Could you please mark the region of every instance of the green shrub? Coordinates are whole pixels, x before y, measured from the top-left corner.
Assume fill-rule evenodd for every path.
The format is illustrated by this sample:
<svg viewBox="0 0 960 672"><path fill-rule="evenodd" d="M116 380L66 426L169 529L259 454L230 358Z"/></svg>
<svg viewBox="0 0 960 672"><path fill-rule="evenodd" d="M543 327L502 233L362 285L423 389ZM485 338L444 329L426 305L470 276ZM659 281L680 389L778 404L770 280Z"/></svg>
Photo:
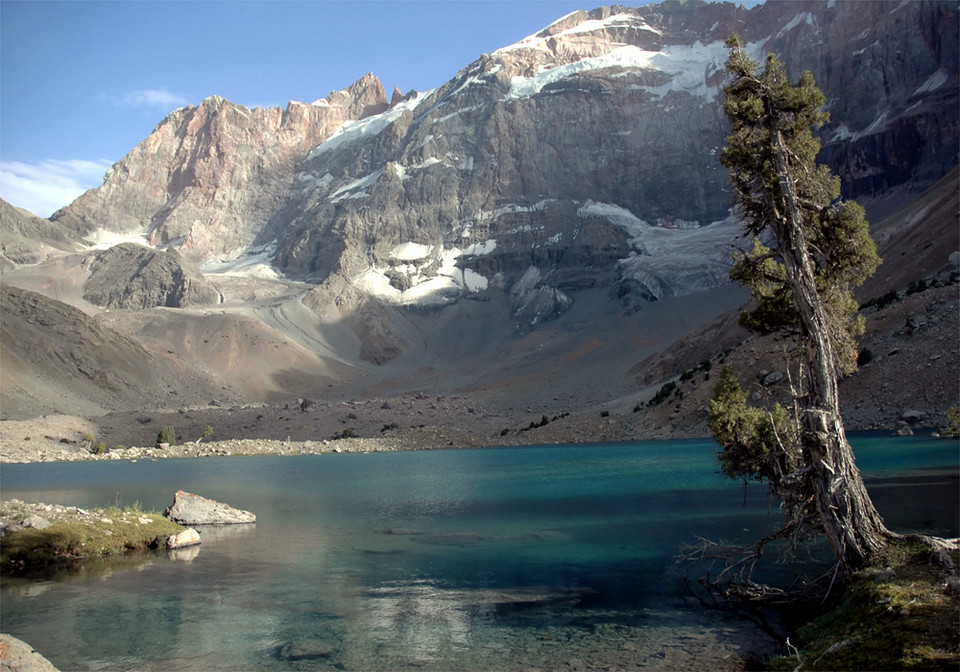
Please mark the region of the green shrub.
<svg viewBox="0 0 960 672"><path fill-rule="evenodd" d="M960 406L954 406L947 411L948 426L941 432L943 436L952 437L960 437Z"/></svg>
<svg viewBox="0 0 960 672"><path fill-rule="evenodd" d="M161 444L166 444L171 446L176 445L177 441L175 428L168 425L163 427L157 436L156 443L157 447Z"/></svg>
<svg viewBox="0 0 960 672"><path fill-rule="evenodd" d="M531 421L529 425L525 428L520 429L519 431L529 431L536 428L543 427L550 423L550 419L546 415L542 415L540 422Z"/></svg>
<svg viewBox="0 0 960 672"><path fill-rule="evenodd" d="M721 370L713 396L710 401L707 422L715 439L723 449L719 456L722 468L729 478L767 479L775 485L784 474L796 468L798 457L795 439L796 429L787 411L779 403L769 410L748 405L746 392L730 369L725 365Z"/></svg>
<svg viewBox="0 0 960 672"><path fill-rule="evenodd" d="M876 307L877 310L881 310L890 304L900 300L899 295L896 290L891 290L880 297L876 297L871 299L861 306L861 310L870 307Z"/></svg>
<svg viewBox="0 0 960 672"><path fill-rule="evenodd" d="M96 443L91 447L90 452L97 455L104 454L108 452L108 450L104 442L101 441Z"/></svg>
<svg viewBox="0 0 960 672"><path fill-rule="evenodd" d="M676 391L676 384L674 381L670 381L662 386L655 396L650 400L648 401L647 405L653 407L658 405L665 401L672 393Z"/></svg>

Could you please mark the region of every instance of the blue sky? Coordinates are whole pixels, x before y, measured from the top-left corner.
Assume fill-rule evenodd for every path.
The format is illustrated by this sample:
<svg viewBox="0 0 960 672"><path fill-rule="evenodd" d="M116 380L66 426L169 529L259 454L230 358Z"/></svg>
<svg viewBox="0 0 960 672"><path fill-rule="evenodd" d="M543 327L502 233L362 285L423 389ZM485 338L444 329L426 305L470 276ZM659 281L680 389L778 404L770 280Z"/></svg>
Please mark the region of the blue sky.
<svg viewBox="0 0 960 672"><path fill-rule="evenodd" d="M0 2L0 197L44 217L101 181L105 170L144 139L169 111L215 94L249 107L285 106L289 100L310 102L347 86L371 70L380 78L389 96L393 88L426 90L439 86L480 55L524 38L572 11L607 4L600 0L445 0L328 0L72 1L4 0Z"/></svg>

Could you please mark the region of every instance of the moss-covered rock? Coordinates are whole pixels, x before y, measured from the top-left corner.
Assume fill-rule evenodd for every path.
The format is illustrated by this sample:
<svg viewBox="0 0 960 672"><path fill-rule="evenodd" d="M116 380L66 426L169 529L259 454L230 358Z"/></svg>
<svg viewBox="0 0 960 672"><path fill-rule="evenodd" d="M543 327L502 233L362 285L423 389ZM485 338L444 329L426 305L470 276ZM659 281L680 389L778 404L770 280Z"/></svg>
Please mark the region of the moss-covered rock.
<svg viewBox="0 0 960 672"><path fill-rule="evenodd" d="M818 670L960 670L960 596L954 588L955 578L932 560L929 547L918 543L896 542L874 564L860 571L850 586L825 612L797 630L792 655L774 659L769 667L773 670Z"/></svg>

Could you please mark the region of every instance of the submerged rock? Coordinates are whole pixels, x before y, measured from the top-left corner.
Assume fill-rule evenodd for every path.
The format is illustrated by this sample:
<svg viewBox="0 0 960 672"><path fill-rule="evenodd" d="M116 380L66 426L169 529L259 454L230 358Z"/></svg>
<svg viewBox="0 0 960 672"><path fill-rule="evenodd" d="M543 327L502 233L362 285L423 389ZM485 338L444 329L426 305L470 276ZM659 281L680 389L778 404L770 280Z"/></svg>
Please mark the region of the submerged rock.
<svg viewBox="0 0 960 672"><path fill-rule="evenodd" d="M323 640L304 640L288 643L280 647L279 652L279 657L284 660L294 661L301 660L313 660L330 657L336 651L335 647Z"/></svg>
<svg viewBox="0 0 960 672"><path fill-rule="evenodd" d="M901 422L899 427L892 433L892 436L913 436L914 434L913 430L907 423Z"/></svg>
<svg viewBox="0 0 960 672"><path fill-rule="evenodd" d="M173 504L164 511L164 516L182 525L212 525L243 524L256 522L256 516L251 512L233 508L228 505L180 490L175 495Z"/></svg>

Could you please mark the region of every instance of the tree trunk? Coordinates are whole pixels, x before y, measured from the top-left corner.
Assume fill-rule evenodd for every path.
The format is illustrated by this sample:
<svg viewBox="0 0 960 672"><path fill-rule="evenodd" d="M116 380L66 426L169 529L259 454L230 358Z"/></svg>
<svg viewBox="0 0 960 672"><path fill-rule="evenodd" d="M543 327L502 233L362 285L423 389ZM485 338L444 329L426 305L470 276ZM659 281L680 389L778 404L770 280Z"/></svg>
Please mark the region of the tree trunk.
<svg viewBox="0 0 960 672"><path fill-rule="evenodd" d="M771 223L781 253L800 319L802 333L805 338L809 376L808 387L801 403L801 447L806 463L813 468L812 482L816 509L820 515L824 533L839 563L843 574L847 575L860 566L873 554L884 547L891 535L868 495L861 474L856 466L852 449L847 440L840 416L835 363L826 310L818 293L794 184L789 172L786 147L781 132L772 129L773 156L785 211Z"/></svg>

